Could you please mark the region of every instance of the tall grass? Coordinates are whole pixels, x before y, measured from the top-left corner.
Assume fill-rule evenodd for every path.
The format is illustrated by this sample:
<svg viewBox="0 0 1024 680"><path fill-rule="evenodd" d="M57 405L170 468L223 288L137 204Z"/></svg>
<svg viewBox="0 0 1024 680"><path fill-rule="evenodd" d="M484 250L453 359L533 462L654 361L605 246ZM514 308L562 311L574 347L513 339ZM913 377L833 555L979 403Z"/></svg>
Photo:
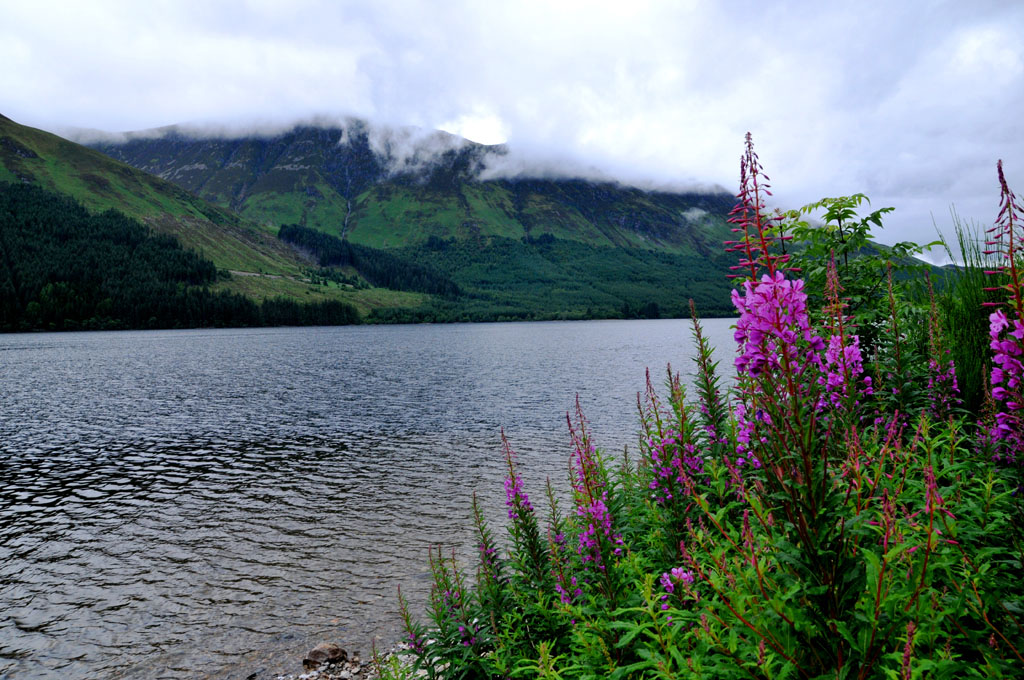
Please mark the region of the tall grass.
<svg viewBox="0 0 1024 680"><path fill-rule="evenodd" d="M951 210L951 220L956 239L956 250L944 240L946 253L953 264L939 298L943 331L948 340L948 346L956 366L961 395L965 408L972 413L979 413L984 403L990 357L988 329L988 310L985 304L996 300L994 293L984 290L990 282L984 272L992 266L991 258L983 254L985 237L983 228L973 223L965 224L955 210Z"/></svg>

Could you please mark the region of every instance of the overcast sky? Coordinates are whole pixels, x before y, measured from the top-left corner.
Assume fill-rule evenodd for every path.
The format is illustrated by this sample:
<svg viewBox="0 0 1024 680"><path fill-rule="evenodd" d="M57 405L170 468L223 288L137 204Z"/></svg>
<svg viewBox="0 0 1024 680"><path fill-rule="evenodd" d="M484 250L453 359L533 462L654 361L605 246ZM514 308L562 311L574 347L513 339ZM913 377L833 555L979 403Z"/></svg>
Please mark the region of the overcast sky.
<svg viewBox="0 0 1024 680"><path fill-rule="evenodd" d="M585 1L254 0L250 2L99 0L63 2L0 0L0 112L18 122L59 132L76 126L122 132L186 122L234 125L281 124L315 115L363 117L376 122L446 129L484 143L507 142L516 160L550 169L564 162L648 186L720 185L735 193L744 133L750 130L780 207L795 207L822 197L866 192L875 207L895 206L881 241L933 239L933 218L946 231L952 204L964 219L990 225L998 210L995 161L1002 157L1010 185L1024 195L1024 2L1005 0L809 2Z"/></svg>

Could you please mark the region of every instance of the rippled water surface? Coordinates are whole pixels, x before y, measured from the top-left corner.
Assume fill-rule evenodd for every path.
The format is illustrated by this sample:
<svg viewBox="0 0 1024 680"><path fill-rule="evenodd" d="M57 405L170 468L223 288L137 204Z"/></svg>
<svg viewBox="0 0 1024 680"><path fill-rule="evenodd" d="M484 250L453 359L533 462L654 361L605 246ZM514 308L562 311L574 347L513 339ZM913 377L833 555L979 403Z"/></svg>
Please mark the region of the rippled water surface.
<svg viewBox="0 0 1024 680"><path fill-rule="evenodd" d="M439 544L470 555L470 496L476 490L498 524L503 508L500 430L503 426L523 464L528 492L539 493L546 475L561 484L570 450L564 415L578 392L598 445L617 451L636 441L636 397L648 365L660 384L666 361L686 375L693 372L689 323L668 320L15 335L0 338L0 678L188 678L295 672L308 645L326 639L367 654L372 638L387 645L396 638L395 588L399 583L420 607L428 590L426 547ZM729 347L728 320L707 320L704 328L717 346Z"/></svg>

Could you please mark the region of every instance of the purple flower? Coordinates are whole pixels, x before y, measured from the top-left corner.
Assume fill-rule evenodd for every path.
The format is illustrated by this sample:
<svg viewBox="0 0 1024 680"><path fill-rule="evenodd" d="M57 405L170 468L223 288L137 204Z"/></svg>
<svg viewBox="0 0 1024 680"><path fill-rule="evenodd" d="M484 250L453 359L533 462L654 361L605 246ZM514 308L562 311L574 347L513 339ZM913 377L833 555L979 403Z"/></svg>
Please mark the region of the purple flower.
<svg viewBox="0 0 1024 680"><path fill-rule="evenodd" d="M571 593L565 587L562 575L558 574L558 582L555 586L555 590L559 593L562 604L570 604L582 596L583 592L578 585L577 579L574 575L570 579L570 584L573 589Z"/></svg>
<svg viewBox="0 0 1024 680"><path fill-rule="evenodd" d="M671 429L658 441L652 438L647 442L650 459L652 478L648 485L653 492L654 500L660 504L665 504L682 494L686 493L694 478L703 472L703 460L697 453L695 446L689 443L683 444L677 438L678 434Z"/></svg>
<svg viewBox="0 0 1024 680"><path fill-rule="evenodd" d="M523 489L521 476L513 473L511 477L505 479L504 484L507 499L506 504L508 508L508 517L511 519L518 519L520 512L532 512L533 510L527 494Z"/></svg>
<svg viewBox="0 0 1024 680"><path fill-rule="evenodd" d="M578 551L585 565L592 564L599 570L604 570L602 541L611 543L614 547L612 553L617 556L621 555L624 544L620 534L613 532L611 515L606 504L608 493L604 492L601 497L588 504L583 504L577 508L577 515L583 518L585 526L584 530L579 537Z"/></svg>
<svg viewBox="0 0 1024 680"><path fill-rule="evenodd" d="M916 627L913 621L907 623L906 632L906 641L903 654L901 672L901 680L910 680L911 676L911 664L914 638L916 630Z"/></svg>
<svg viewBox="0 0 1024 680"><path fill-rule="evenodd" d="M692 586L694 581L694 577L692 572L681 567L674 567L668 572L662 573L659 580L664 592L660 598L662 602L661 608L662 612L670 608L668 601L671 595L675 593L677 583L681 584L685 587ZM687 592L692 592L687 589Z"/></svg>
<svg viewBox="0 0 1024 680"><path fill-rule="evenodd" d="M958 381L954 362L950 359L944 369L937 359L929 359L929 370L928 389L930 396L932 414L940 418L945 416L951 409L960 405Z"/></svg>
<svg viewBox="0 0 1024 680"><path fill-rule="evenodd" d="M732 302L740 313L734 337L740 348L740 354L735 361L737 371L756 377L766 370L784 369L798 375L809 366L821 366L821 361L817 354L824 346L823 340L812 332L806 306L807 295L803 290L803 280L787 280L781 271L776 271L773 276L766 274L758 281L743 282L743 296L736 290L732 290Z"/></svg>
<svg viewBox="0 0 1024 680"><path fill-rule="evenodd" d="M997 458L1008 462L1024 460L1024 418L1020 412L1024 397L1024 362L1024 322L1020 319L1009 320L1003 310L996 310L990 316L990 346L994 353L993 358L994 366L991 371L992 396L999 408L995 415L995 422L989 429L988 435L998 446Z"/></svg>
<svg viewBox="0 0 1024 680"><path fill-rule="evenodd" d="M681 567L676 567L671 569L672 578L680 582L692 585L694 581L694 577L692 572Z"/></svg>
<svg viewBox="0 0 1024 680"><path fill-rule="evenodd" d="M825 393L818 402L819 410L827 404L834 408L841 408L844 401L849 395L847 386L855 384L858 378L863 375L863 360L859 345L859 335L847 336L848 344L844 344L842 335L831 335L824 357L823 373L818 379L818 384L824 388ZM874 394L870 377L865 377L859 392L866 397Z"/></svg>
<svg viewBox="0 0 1024 680"><path fill-rule="evenodd" d="M509 519L518 519L521 513L532 513L533 509L523 488L522 480L516 470L515 454L502 430L501 436L504 449L508 474L504 482L506 494Z"/></svg>
<svg viewBox="0 0 1024 680"><path fill-rule="evenodd" d="M674 592L674 584L672 578L669 573L663 573L660 578L660 582L665 591L670 594Z"/></svg>

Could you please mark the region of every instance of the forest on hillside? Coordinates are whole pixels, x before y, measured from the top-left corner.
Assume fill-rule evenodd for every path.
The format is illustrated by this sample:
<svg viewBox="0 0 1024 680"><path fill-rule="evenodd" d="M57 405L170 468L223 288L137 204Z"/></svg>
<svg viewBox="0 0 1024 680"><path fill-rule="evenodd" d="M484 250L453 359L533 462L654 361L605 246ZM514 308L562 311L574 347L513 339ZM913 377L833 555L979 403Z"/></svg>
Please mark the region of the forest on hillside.
<svg viewBox="0 0 1024 680"><path fill-rule="evenodd" d="M0 183L0 331L210 327L214 326L313 325L357 323L360 319L355 307L336 301L304 304L281 298L258 303L239 295L209 289L221 274L211 262L184 248L171 236L154 233L147 227L115 210L92 214L74 200L29 184Z"/></svg>
<svg viewBox="0 0 1024 680"><path fill-rule="evenodd" d="M313 279L338 281L343 269L356 270L369 284L433 295L428 302L417 307L386 307L373 310L367 320L384 323L619 318L679 318L689 316L689 299L693 299L705 316L727 316L733 313L721 300L728 300L730 285L723 275L726 270L725 253L710 257L631 248L597 246L547 235L517 239L494 237L470 241L432 236L420 244L385 250L354 243L301 225L290 224L280 227L279 238L314 258L322 268Z"/></svg>

